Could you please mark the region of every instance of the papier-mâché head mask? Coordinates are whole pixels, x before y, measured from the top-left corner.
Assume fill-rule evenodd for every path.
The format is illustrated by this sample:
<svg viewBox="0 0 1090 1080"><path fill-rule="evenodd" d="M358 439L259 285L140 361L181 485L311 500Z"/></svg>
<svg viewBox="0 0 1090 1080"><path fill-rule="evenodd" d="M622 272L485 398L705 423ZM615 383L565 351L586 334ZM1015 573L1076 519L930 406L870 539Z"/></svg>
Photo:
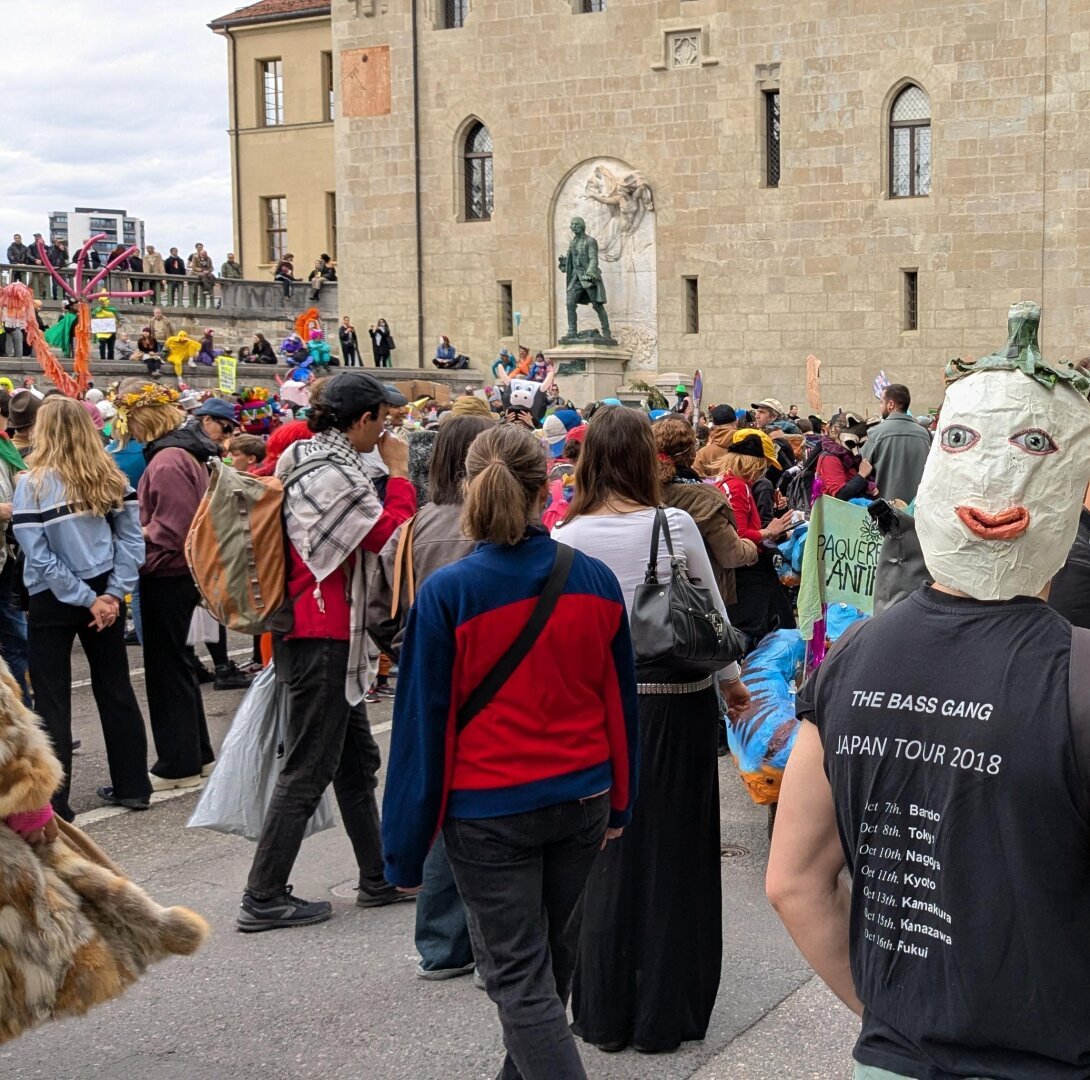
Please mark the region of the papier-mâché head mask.
<svg viewBox="0 0 1090 1080"><path fill-rule="evenodd" d="M1041 314L1036 304L1021 301L1010 308L1007 349L975 362L952 361L946 371L948 387L917 499L916 528L928 570L937 583L980 600L1001 600L1040 593L1064 563L1077 532L1079 516L1090 473L1090 379L1070 367L1045 365L1036 338Z"/></svg>

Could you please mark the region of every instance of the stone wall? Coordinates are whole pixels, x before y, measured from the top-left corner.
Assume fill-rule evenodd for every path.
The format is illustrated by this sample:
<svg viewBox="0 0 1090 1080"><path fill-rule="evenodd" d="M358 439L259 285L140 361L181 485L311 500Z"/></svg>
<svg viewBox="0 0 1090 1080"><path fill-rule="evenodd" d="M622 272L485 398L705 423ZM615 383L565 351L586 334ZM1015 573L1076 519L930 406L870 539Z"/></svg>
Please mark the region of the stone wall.
<svg viewBox="0 0 1090 1080"><path fill-rule="evenodd" d="M951 356L985 354L1005 339L1005 310L1014 299L1033 298L1044 306L1043 346L1050 358L1082 356L1090 322L1090 287L1081 268L1090 255L1090 0L881 0L611 0L605 13L573 14L573 0L473 0L463 29L435 30L439 0L421 0L420 71L425 360L439 332L479 362L493 357L500 343L496 283L510 280L523 343L552 346L557 312L552 205L565 178L585 161L611 157L639 170L655 193L659 368L706 371L706 400L755 401L767 394L804 403L806 354L820 356L825 407L874 405L869 386L878 370L915 388L920 405L939 401L941 365ZM416 324L411 36L407 3L369 0L333 5L334 47L339 51L389 48L389 112L337 118L336 138L343 302L363 325L371 315L385 314L408 361ZM911 79L931 96L934 168L930 197L890 199L888 111L896 91ZM495 208L491 221L462 221L460 139L475 117L487 124L494 140ZM776 87L782 104L782 175L778 188L764 185L763 91ZM918 330L904 331L904 270L919 272ZM699 333L686 333L684 277L699 278Z"/></svg>

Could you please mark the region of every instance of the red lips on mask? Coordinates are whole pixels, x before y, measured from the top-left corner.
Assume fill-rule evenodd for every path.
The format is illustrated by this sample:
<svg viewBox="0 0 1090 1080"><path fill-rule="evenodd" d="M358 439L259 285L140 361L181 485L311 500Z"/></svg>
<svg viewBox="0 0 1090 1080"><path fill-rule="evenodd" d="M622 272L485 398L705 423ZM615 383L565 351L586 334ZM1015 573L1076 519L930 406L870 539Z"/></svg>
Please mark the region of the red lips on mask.
<svg viewBox="0 0 1090 1080"><path fill-rule="evenodd" d="M1014 506L995 514L973 507L957 506L954 511L963 524L977 537L987 540L1013 540L1025 533L1030 523L1030 515L1027 509L1021 506Z"/></svg>

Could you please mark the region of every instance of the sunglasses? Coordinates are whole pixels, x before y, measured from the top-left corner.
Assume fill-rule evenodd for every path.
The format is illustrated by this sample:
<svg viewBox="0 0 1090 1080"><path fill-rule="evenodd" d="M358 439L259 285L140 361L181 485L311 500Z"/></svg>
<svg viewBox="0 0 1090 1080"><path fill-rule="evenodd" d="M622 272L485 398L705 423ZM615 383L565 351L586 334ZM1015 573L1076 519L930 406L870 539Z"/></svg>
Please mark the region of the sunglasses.
<svg viewBox="0 0 1090 1080"><path fill-rule="evenodd" d="M857 449L861 445L860 441L853 439L842 439L842 445L849 449Z"/></svg>

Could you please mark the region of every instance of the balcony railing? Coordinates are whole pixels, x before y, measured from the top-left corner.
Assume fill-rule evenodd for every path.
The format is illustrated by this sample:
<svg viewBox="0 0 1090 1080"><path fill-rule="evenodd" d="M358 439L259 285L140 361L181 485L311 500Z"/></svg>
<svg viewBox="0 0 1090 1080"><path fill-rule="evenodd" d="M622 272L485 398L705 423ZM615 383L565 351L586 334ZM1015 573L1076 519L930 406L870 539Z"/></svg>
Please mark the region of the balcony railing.
<svg viewBox="0 0 1090 1080"><path fill-rule="evenodd" d="M179 312L188 309L218 309L224 314L258 318L293 316L305 307L317 305L324 319L339 319L337 282L324 282L318 292L318 300L311 300L312 288L309 282L297 281L290 286L290 296L285 294L285 287L281 282L217 278L210 288L198 277L126 273L111 273L103 284L116 291L154 290L154 295L140 299L120 298L112 302L123 309L137 309L141 306L159 305L167 311ZM0 285L21 279L47 306L59 305L65 294L48 273L37 267L0 264ZM73 281L74 269L66 269L60 274L69 284ZM85 270L85 281L90 278Z"/></svg>

